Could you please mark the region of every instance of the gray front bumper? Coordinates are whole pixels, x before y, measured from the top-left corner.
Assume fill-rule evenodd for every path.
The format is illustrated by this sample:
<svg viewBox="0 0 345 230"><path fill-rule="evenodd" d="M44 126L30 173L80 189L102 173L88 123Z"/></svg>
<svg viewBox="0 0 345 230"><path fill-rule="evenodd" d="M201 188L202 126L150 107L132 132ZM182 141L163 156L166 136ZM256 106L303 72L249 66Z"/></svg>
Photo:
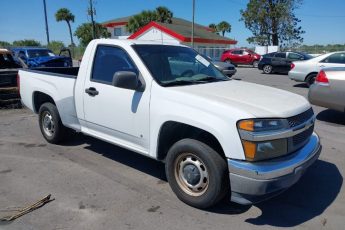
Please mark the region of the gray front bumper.
<svg viewBox="0 0 345 230"><path fill-rule="evenodd" d="M280 193L294 184L299 180L309 166L317 160L321 151L321 147L319 138L316 133L313 133L308 142L305 146L294 153L287 156L267 161L256 162L252 162L228 159L228 163L231 189L231 201L242 204L249 204L256 203L269 198Z"/></svg>

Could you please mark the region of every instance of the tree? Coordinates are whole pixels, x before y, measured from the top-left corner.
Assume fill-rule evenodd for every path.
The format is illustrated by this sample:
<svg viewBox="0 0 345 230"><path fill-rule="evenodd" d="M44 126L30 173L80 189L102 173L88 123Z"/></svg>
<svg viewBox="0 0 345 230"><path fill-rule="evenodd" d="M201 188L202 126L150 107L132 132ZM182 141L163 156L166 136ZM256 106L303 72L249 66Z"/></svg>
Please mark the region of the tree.
<svg viewBox="0 0 345 230"><path fill-rule="evenodd" d="M218 32L217 25L213 23L211 23L211 25L210 23L208 27L212 29L212 32L217 33Z"/></svg>
<svg viewBox="0 0 345 230"><path fill-rule="evenodd" d="M71 22L74 22L75 18L75 16L66 8L61 8L56 12L55 17L57 22L62 21L66 21L67 24L69 29L70 37L71 41L71 45L74 46L73 37L72 35Z"/></svg>
<svg viewBox="0 0 345 230"><path fill-rule="evenodd" d="M130 18L126 26L128 32L133 33L135 32L152 21L155 21L165 23L172 23L172 21L173 13L167 8L162 6L158 6L154 11L149 10L145 10L140 13L135 15Z"/></svg>
<svg viewBox="0 0 345 230"><path fill-rule="evenodd" d="M11 45L9 42L4 41L0 41L0 47L7 47Z"/></svg>
<svg viewBox="0 0 345 230"><path fill-rule="evenodd" d="M303 41L302 34L305 33L298 24L300 21L295 15L294 11L302 4L302 0L250 0L245 10L241 10L241 20L244 21L245 25L254 35L246 40L249 42L261 45L272 45L276 46L280 44L289 45L299 43Z"/></svg>
<svg viewBox="0 0 345 230"><path fill-rule="evenodd" d="M168 8L163 6L160 6L156 8L157 20L159 22L165 23L169 23L171 24L172 22L173 14Z"/></svg>
<svg viewBox="0 0 345 230"><path fill-rule="evenodd" d="M79 39L82 46L87 46L89 42L93 39L92 28L92 24L90 23L83 23L82 25L78 26L74 34ZM95 23L95 30L96 38L108 38L112 35L107 31L108 30L101 25L102 24L96 23Z"/></svg>
<svg viewBox="0 0 345 230"><path fill-rule="evenodd" d="M25 40L21 40L13 41L13 46L41 46L41 43L38 41L31 39L23 39Z"/></svg>
<svg viewBox="0 0 345 230"><path fill-rule="evenodd" d="M228 22L224 21L220 22L217 26L217 31L221 32L223 37L224 37L225 33L226 32L230 33L231 31L231 26Z"/></svg>
<svg viewBox="0 0 345 230"><path fill-rule="evenodd" d="M56 54L58 54L59 53L61 49L65 47L64 43L61 41L49 41L51 42L47 45L47 49L48 48L54 52Z"/></svg>

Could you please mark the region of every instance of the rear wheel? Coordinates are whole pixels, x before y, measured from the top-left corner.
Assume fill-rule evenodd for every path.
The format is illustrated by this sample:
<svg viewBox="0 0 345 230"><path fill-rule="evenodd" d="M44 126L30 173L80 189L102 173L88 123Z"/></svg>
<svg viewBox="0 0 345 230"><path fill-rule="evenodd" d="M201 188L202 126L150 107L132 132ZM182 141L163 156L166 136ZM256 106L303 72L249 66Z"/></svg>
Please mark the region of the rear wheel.
<svg viewBox="0 0 345 230"><path fill-rule="evenodd" d="M315 81L317 74L315 73L311 74L310 74L306 77L305 81L308 87L310 87Z"/></svg>
<svg viewBox="0 0 345 230"><path fill-rule="evenodd" d="M259 61L256 60L252 63L253 67L254 68L258 68Z"/></svg>
<svg viewBox="0 0 345 230"><path fill-rule="evenodd" d="M272 69L273 69L271 65L264 65L263 67L263 71L265 74L269 74L272 73Z"/></svg>
<svg viewBox="0 0 345 230"><path fill-rule="evenodd" d="M45 103L43 104L42 104L39 110L39 124L41 132L43 136L49 143L56 144L60 142L66 138L71 131L62 124L58 111L55 105L51 103Z"/></svg>
<svg viewBox="0 0 345 230"><path fill-rule="evenodd" d="M227 167L225 160L220 155L207 145L196 140L190 139L183 139L174 144L169 151L166 160L166 172L167 178L172 189L179 199L188 204L194 207L201 208L207 208L213 206L223 198L228 192L229 188L228 183L229 183Z"/></svg>
<svg viewBox="0 0 345 230"><path fill-rule="evenodd" d="M231 64L233 64L230 59L226 59L225 62Z"/></svg>

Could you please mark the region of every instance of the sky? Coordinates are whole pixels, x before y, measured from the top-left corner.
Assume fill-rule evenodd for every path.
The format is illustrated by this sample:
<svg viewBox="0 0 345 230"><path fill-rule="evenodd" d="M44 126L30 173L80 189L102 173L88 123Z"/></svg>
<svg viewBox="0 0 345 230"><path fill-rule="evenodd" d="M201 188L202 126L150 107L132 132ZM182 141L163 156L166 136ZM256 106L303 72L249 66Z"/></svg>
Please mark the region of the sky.
<svg viewBox="0 0 345 230"><path fill-rule="evenodd" d="M307 32L303 35L304 39L304 44L310 45L317 44L345 44L345 0L304 0L302 5L295 13L301 21L300 25ZM35 39L46 45L46 38L43 5L43 0L0 0L0 41L6 41L11 42L15 40L28 39ZM206 26L212 23L217 23L224 20L229 22L232 26L232 32L225 35L238 41L238 46L248 46L246 39L251 36L251 32L245 28L244 23L240 20L240 10L245 8L248 0L195 0L196 7L195 16L195 22ZM101 22L120 17L123 17L135 14L143 10L151 9L152 10L158 6L166 6L173 12L175 17L183 18L188 20L192 20L192 0L175 0L171 1L163 0L94 0L96 12L95 21ZM66 7L75 15L75 21L72 25L72 32L81 24L90 21L90 17L87 14L88 4L89 0L46 0L50 40L55 40L62 41L66 44L70 44L68 28L66 22L56 22L54 15L59 8ZM76 37L74 42L78 41Z"/></svg>

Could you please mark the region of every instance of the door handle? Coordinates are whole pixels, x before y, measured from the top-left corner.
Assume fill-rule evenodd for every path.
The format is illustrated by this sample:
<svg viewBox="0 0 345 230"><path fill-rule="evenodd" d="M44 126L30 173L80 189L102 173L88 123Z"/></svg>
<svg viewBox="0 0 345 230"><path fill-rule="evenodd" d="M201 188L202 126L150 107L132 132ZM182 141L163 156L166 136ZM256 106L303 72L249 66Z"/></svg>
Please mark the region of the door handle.
<svg viewBox="0 0 345 230"><path fill-rule="evenodd" d="M91 88L85 89L85 93L86 93L90 96L95 96L99 94L99 92L93 87L89 87Z"/></svg>

